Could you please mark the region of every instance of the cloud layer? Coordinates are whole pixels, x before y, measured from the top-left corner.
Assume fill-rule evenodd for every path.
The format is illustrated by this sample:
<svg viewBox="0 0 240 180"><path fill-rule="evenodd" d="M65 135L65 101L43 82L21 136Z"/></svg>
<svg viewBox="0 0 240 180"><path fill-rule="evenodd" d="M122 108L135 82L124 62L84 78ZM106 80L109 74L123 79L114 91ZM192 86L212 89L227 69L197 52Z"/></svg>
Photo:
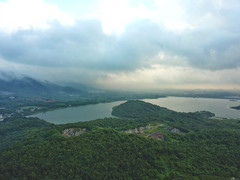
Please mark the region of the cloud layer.
<svg viewBox="0 0 240 180"><path fill-rule="evenodd" d="M116 70L131 70L150 66L156 64L186 65L186 63L191 66L204 69L212 69L212 70L238 67L240 62L240 34L217 29L205 31L193 30L176 34L159 25L152 23L148 20L142 20L133 22L126 27L125 32L120 35L111 35L103 33L100 21L95 20L79 21L73 26L64 26L57 23L51 25L51 28L45 29L38 29L20 30L10 34L2 32L0 35L0 55L5 60L23 64L29 64L43 66L62 66L73 67L77 66L96 69L113 71Z"/></svg>
<svg viewBox="0 0 240 180"><path fill-rule="evenodd" d="M19 73L33 72L29 69L35 69L33 74L37 76L42 76L44 70L54 80L60 81L63 77L66 82L76 76L78 81L86 81L91 80L93 84L108 86L105 82L110 82L118 79L117 83L130 84L122 82L126 80L124 76L134 79L134 82L140 82L134 88L140 87L141 80L151 82L153 87L160 87L164 84L182 84L183 86L187 84L219 84L219 82L238 86L239 82L233 77L239 74L238 72L240 64L240 22L237 20L240 15L240 2L235 0L231 0L227 2L219 0L193 2L188 0L180 1L175 0L170 3L160 1L154 1L154 7L142 2L131 6L130 10L136 10L135 14L121 26L125 28L119 33L106 33L104 29L106 23L101 17L97 18L96 14L90 18L72 21L68 16L54 6L44 6L61 14L58 16L46 21L47 27L34 26L26 28L15 29L10 31L0 25L0 70L5 71L15 71ZM166 10L159 15L158 12L172 5L172 9L177 12L170 16ZM71 70L67 79L64 74L67 70ZM139 12L146 12L145 18L140 16ZM0 12L0 19L8 20ZM175 16L180 23L178 25L174 20ZM191 76L193 72L198 72L196 76ZM0 3L0 11L3 6L4 3ZM173 74L169 80L169 73ZM212 76L212 80L205 76ZM159 81L159 76L163 77ZM12 1L9 1L9 7Z"/></svg>

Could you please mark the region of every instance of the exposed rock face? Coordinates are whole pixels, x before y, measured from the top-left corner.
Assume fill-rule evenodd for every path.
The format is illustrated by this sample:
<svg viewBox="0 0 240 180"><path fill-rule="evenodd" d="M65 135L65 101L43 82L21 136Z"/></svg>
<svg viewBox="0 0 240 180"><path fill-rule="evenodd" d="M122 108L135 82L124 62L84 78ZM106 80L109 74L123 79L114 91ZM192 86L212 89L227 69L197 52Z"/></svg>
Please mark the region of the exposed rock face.
<svg viewBox="0 0 240 180"><path fill-rule="evenodd" d="M126 132L127 133L140 134L147 133L144 131L152 129L156 129L161 126L163 126L163 124L151 125L150 124L146 126L133 129L130 129L123 132ZM160 140L164 140L164 138L163 133L157 131L146 135L145 137L150 138L151 138L159 140L162 139Z"/></svg>
<svg viewBox="0 0 240 180"><path fill-rule="evenodd" d="M133 129L126 130L125 132L128 133L140 134L144 133L145 130L148 130L152 128L151 125L148 125L144 127L141 127Z"/></svg>
<svg viewBox="0 0 240 180"><path fill-rule="evenodd" d="M164 140L164 137L163 133L159 132L153 132L149 134L145 137L147 137L159 140L162 139L160 140Z"/></svg>
<svg viewBox="0 0 240 180"><path fill-rule="evenodd" d="M166 128L168 130L174 133L183 133L178 129L168 125Z"/></svg>
<svg viewBox="0 0 240 180"><path fill-rule="evenodd" d="M182 132L178 129L174 128L170 131L176 133L180 133Z"/></svg>
<svg viewBox="0 0 240 180"><path fill-rule="evenodd" d="M78 136L84 133L86 130L85 128L81 129L77 128L67 128L69 129L65 129L62 134L63 136L67 137Z"/></svg>

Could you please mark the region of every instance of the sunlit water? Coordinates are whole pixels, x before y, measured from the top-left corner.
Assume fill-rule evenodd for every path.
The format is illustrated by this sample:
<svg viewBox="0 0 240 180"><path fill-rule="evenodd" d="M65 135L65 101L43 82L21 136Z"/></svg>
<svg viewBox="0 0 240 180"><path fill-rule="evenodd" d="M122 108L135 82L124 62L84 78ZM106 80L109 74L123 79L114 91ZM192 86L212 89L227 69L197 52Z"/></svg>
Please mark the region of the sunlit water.
<svg viewBox="0 0 240 180"><path fill-rule="evenodd" d="M225 99L196 98L172 97L166 97L168 98L150 99L143 99L143 101L158 105L175 111L182 112L187 112L204 111L202 110L213 112L218 117L233 118L240 119L240 111L232 109L229 107L240 105L240 101L232 101ZM118 101L110 103L104 103L74 107L64 108L66 109L58 109L53 111L49 111L44 113L40 113L33 116L38 117L52 123L59 124L71 123L75 122L84 121L88 121L107 117L111 117L112 106L113 107L118 105L126 101Z"/></svg>

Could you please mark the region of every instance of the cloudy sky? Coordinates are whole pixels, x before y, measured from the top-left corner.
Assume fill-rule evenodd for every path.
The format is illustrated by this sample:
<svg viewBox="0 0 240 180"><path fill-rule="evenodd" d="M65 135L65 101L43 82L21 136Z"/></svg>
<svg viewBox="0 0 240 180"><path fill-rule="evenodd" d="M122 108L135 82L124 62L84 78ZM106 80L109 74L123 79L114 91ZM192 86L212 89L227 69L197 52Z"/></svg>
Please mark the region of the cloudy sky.
<svg viewBox="0 0 240 180"><path fill-rule="evenodd" d="M26 76L54 82L70 82L87 84L96 87L111 89L125 89L129 90L140 89L159 89L164 88L187 89L240 89L240 0L234 0L121 0L11 0L0 0L0 72L14 74L18 76Z"/></svg>

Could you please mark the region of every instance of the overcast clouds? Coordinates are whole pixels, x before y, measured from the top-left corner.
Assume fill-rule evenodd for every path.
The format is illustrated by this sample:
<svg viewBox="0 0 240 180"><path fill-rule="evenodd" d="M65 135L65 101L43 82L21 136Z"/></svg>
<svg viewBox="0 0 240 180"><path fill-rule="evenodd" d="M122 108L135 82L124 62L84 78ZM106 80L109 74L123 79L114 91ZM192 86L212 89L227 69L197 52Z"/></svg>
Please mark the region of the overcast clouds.
<svg viewBox="0 0 240 180"><path fill-rule="evenodd" d="M240 20L240 1L236 0L223 1L219 0L199 0L195 1L185 0L174 0L170 2L165 0L139 1L128 0L118 1L109 0L101 1L94 0L87 3L79 1L63 1L59 2L54 0L11 0L7 1L0 1L0 71L14 73L57 82L68 81L83 83L103 88L127 89L166 88L195 88L240 89Z"/></svg>

